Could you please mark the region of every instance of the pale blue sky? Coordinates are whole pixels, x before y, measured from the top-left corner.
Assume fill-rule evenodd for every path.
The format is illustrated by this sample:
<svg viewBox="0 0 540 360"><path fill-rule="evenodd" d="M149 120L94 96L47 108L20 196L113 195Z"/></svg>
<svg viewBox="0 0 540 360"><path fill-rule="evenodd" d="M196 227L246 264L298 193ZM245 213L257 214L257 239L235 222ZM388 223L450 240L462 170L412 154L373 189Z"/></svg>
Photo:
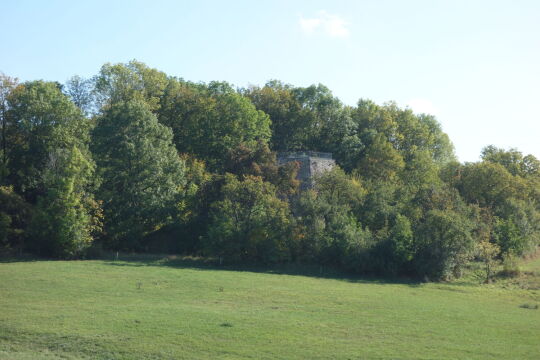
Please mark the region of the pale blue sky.
<svg viewBox="0 0 540 360"><path fill-rule="evenodd" d="M449 0L445 1L384 0L356 1L160 1L46 1L0 0L0 71L23 80L40 79L63 81L75 74L87 77L95 75L104 62L125 62L135 58L172 75L195 81L225 80L242 87L251 84L263 84L271 78L300 86L323 82L346 104L355 104L359 98L369 98L379 103L392 100L417 110L434 113L452 140L461 161L476 161L482 147L489 144L507 148L512 147L540 157L540 1Z"/></svg>

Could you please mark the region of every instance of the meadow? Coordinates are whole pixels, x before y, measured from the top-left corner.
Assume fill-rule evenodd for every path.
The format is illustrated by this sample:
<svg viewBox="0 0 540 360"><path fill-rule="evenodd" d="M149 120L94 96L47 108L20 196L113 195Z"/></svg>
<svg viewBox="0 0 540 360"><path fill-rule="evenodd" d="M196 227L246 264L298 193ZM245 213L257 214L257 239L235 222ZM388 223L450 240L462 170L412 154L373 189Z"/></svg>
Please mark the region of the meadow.
<svg viewBox="0 0 540 360"><path fill-rule="evenodd" d="M117 260L54 261L17 261L0 263L0 359L343 359L536 359L540 357L540 286L540 259L532 260L523 265L525 273L517 279L499 280L492 284L482 284L472 275L452 283L424 283L412 281L346 277L317 268L310 272L284 266L268 270L215 267L198 260L166 257L121 258Z"/></svg>

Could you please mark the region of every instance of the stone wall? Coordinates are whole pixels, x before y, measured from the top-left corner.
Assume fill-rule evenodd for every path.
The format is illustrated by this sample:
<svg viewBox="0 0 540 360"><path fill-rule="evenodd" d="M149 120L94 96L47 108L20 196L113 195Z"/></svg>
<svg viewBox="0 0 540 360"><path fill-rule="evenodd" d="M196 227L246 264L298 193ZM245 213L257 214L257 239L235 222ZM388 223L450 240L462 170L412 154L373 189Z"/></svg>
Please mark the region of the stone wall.
<svg viewBox="0 0 540 360"><path fill-rule="evenodd" d="M309 151L304 151L302 152L282 152L278 153L277 157L279 165L295 161L299 163L300 167L297 177L301 182L301 189L304 190L313 187L313 177L324 172L331 170L335 164L335 160L332 159L332 154L330 153L315 152Z"/></svg>

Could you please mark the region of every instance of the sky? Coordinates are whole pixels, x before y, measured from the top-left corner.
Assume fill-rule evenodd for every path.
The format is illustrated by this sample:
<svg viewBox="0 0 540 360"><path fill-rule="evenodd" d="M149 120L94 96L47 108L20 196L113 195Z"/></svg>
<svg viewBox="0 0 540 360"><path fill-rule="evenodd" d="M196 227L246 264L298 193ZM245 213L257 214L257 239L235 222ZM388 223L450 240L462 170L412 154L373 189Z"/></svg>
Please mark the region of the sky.
<svg viewBox="0 0 540 360"><path fill-rule="evenodd" d="M273 78L299 87L322 83L346 104L355 105L361 97L380 103L395 101L400 106L435 115L454 144L460 161L477 161L482 148L490 144L507 149L511 147L540 158L540 1L454 0L393 0L319 1L315 0L183 1L113 1L0 0L0 71L23 81L40 79L64 82L73 75L92 77L106 62L117 63L136 59L171 75L194 81L227 81L239 87L262 85Z"/></svg>

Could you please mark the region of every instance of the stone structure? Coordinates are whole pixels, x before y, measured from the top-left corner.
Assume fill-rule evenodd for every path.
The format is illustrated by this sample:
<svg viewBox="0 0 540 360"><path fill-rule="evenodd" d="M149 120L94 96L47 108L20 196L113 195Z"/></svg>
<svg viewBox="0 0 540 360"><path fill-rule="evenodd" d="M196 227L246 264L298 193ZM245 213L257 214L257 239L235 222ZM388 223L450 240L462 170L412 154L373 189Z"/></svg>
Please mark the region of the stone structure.
<svg viewBox="0 0 540 360"><path fill-rule="evenodd" d="M331 169L335 164L335 160L333 160L331 153L327 153L310 151L300 151L298 152L280 152L277 154L278 164L283 164L294 161L298 162L300 166L297 177L301 182L300 188L303 190L313 187L313 176L320 174Z"/></svg>

